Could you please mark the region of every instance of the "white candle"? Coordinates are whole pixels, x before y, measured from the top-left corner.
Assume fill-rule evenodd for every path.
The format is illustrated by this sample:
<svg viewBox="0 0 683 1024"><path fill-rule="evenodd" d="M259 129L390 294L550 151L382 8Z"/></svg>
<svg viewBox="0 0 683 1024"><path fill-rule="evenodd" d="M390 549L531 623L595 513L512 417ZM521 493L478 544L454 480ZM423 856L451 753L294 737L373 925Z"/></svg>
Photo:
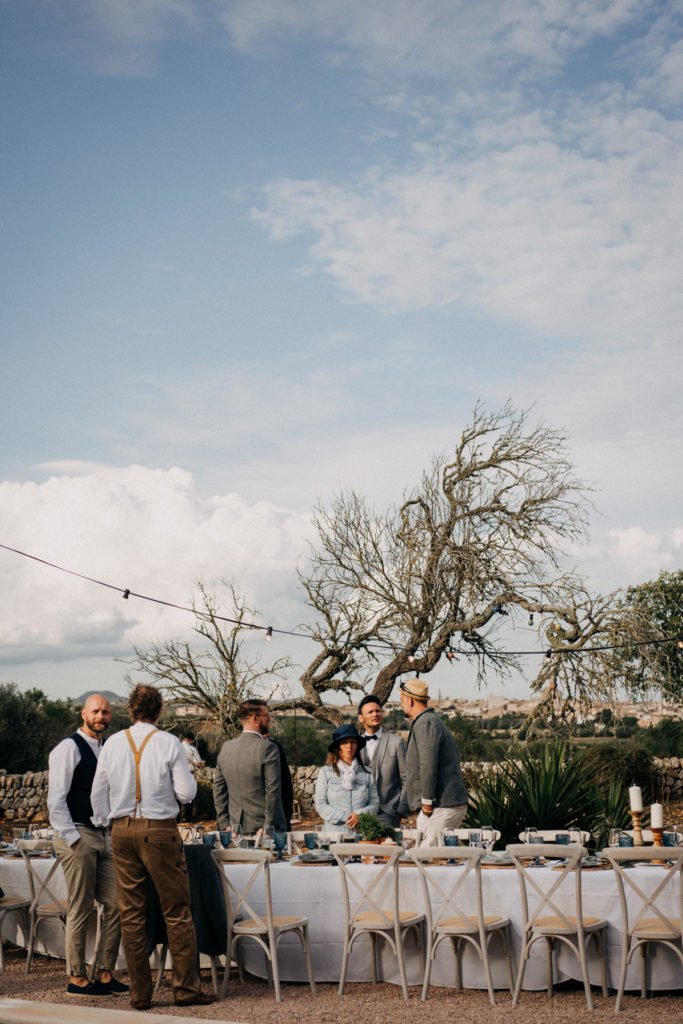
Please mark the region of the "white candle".
<svg viewBox="0 0 683 1024"><path fill-rule="evenodd" d="M630 811L642 812L643 810L642 795L641 788L637 786L633 786L629 788Z"/></svg>
<svg viewBox="0 0 683 1024"><path fill-rule="evenodd" d="M656 803L651 805L650 810L650 824L651 828L663 828L663 804Z"/></svg>

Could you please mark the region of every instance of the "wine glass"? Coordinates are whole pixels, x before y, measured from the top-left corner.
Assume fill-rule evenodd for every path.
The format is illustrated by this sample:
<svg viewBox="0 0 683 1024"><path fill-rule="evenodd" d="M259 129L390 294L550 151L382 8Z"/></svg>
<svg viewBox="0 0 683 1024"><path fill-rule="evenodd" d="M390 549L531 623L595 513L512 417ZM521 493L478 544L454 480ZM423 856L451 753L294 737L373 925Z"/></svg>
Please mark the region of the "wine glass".
<svg viewBox="0 0 683 1024"><path fill-rule="evenodd" d="M274 827L271 825L264 825L262 832L261 843L261 848L265 850L272 850L274 837Z"/></svg>
<svg viewBox="0 0 683 1024"><path fill-rule="evenodd" d="M273 836L273 842L277 855L277 860L283 860L283 852L287 845L287 832L279 829L274 831Z"/></svg>
<svg viewBox="0 0 683 1024"><path fill-rule="evenodd" d="M533 826L529 826L524 829L523 835L525 836L523 840L525 844L531 844L539 841L538 831L537 827Z"/></svg>
<svg viewBox="0 0 683 1024"><path fill-rule="evenodd" d="M240 822L231 822L230 828L232 835L232 841L236 849L237 848L241 847L242 837L242 830Z"/></svg>
<svg viewBox="0 0 683 1024"><path fill-rule="evenodd" d="M481 830L482 844L486 851L486 856L490 855L495 844L495 830L490 826L481 826Z"/></svg>
<svg viewBox="0 0 683 1024"><path fill-rule="evenodd" d="M621 828L611 828L609 831L608 843L609 847L615 848L619 846L619 840L621 833Z"/></svg>

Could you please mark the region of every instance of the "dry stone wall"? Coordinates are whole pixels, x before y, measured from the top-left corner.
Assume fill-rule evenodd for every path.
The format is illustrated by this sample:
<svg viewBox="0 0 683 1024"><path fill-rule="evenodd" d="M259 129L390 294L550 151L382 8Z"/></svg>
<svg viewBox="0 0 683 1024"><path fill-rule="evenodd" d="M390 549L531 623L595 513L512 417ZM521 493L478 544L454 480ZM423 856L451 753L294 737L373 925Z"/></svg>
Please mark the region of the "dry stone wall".
<svg viewBox="0 0 683 1024"><path fill-rule="evenodd" d="M6 822L19 821L41 822L47 820L47 797L48 771L11 775L0 768L0 819ZM683 757L662 759L654 758L654 766L661 779L661 796L666 803L683 801ZM299 801L302 814L308 816L314 814L314 792L319 766L292 768L295 798ZM483 766L477 763L464 763L463 770L466 780L475 778L481 773ZM210 786L213 773L211 769L206 769L201 773Z"/></svg>

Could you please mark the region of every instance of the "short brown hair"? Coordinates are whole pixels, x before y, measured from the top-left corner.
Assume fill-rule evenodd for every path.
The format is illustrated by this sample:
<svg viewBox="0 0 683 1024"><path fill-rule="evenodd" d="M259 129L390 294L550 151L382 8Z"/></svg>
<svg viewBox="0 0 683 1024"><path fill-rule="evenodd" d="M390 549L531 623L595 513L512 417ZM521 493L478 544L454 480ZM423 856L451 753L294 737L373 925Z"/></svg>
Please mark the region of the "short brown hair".
<svg viewBox="0 0 683 1024"><path fill-rule="evenodd" d="M268 706L266 700L259 698L250 698L245 700L239 705L238 712L238 717L240 721L244 721L254 715L259 713L262 708L267 708Z"/></svg>
<svg viewBox="0 0 683 1024"><path fill-rule="evenodd" d="M156 687L148 684L137 684L130 693L127 706L130 717L134 722L144 720L156 722L162 710L163 700L161 693Z"/></svg>

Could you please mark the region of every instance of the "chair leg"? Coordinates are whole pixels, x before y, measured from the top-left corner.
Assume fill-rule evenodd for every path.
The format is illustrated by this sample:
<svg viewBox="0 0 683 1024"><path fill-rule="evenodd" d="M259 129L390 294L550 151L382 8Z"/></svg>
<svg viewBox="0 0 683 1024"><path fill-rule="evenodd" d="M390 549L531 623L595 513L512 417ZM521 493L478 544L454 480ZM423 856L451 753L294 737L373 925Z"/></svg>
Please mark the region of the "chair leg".
<svg viewBox="0 0 683 1024"><path fill-rule="evenodd" d="M372 948L372 981L373 985L377 985L378 979L377 954L377 935L374 933L370 933L371 944Z"/></svg>
<svg viewBox="0 0 683 1024"><path fill-rule="evenodd" d="M316 994L316 987L312 960L309 931L308 930L308 925L304 925L301 931L302 938L307 971L310 987L313 994Z"/></svg>
<svg viewBox="0 0 683 1024"><path fill-rule="evenodd" d="M624 935L623 940L621 961L620 968L619 983L615 1006L615 1012L620 1012L624 994L627 969L629 957L629 939L627 935Z"/></svg>
<svg viewBox="0 0 683 1024"><path fill-rule="evenodd" d="M546 955L547 977L547 994L550 999L553 995L553 952L554 944L552 938L548 937L546 940Z"/></svg>
<svg viewBox="0 0 683 1024"><path fill-rule="evenodd" d="M218 958L212 955L210 958L210 965L213 991L215 995L218 995L218 989L219 985L218 980Z"/></svg>
<svg viewBox="0 0 683 1024"><path fill-rule="evenodd" d="M37 919L34 913L31 917L30 923L29 938L27 953L26 969L26 973L30 972L33 960L34 951L35 935L37 924Z"/></svg>
<svg viewBox="0 0 683 1024"><path fill-rule="evenodd" d="M395 928L394 937L400 977L403 994L405 1000L409 1000L409 995L407 983L407 978L405 966L405 961L403 953L403 945L402 941L403 937L401 933L400 926L397 924Z"/></svg>
<svg viewBox="0 0 683 1024"><path fill-rule="evenodd" d="M426 1001L430 982L432 962L434 953L433 940L433 936L430 931L426 941L426 949L423 945L425 960L423 978L423 985L421 997L422 1001Z"/></svg>
<svg viewBox="0 0 683 1024"><path fill-rule="evenodd" d="M508 978L509 989L511 996L514 991L514 967L512 957L512 951L509 931L509 927L500 930L501 940L504 954L506 959Z"/></svg>
<svg viewBox="0 0 683 1024"><path fill-rule="evenodd" d="M596 940L596 944L599 953L601 969L601 977L602 993L604 997L608 997L609 993L608 974L606 943L606 934L604 930L595 933Z"/></svg>
<svg viewBox="0 0 683 1024"><path fill-rule="evenodd" d="M162 983L168 951L168 946L163 944L160 956L156 981L154 987L154 995L157 995L161 987Z"/></svg>
<svg viewBox="0 0 683 1024"><path fill-rule="evenodd" d="M646 999L648 992L648 943L644 942L640 947L641 959L641 998Z"/></svg>
<svg viewBox="0 0 683 1024"><path fill-rule="evenodd" d="M270 947L272 970L272 974L276 1001L281 1004L282 1000L279 972L278 953L278 941L276 936L273 943L273 947Z"/></svg>
<svg viewBox="0 0 683 1024"><path fill-rule="evenodd" d="M515 1006L518 1004L525 972L526 963L529 952L529 945L528 940L525 940L520 957L518 972L512 999L512 1005Z"/></svg>
<svg viewBox="0 0 683 1024"><path fill-rule="evenodd" d="M579 958L582 974L587 1005L590 1012L594 1009L593 1003L591 986L588 972L588 968L586 954L586 942L579 944L577 943Z"/></svg>
<svg viewBox="0 0 683 1024"><path fill-rule="evenodd" d="M345 984L346 980L350 947L350 937L347 931L344 937L344 944L338 994L341 997L344 993Z"/></svg>
<svg viewBox="0 0 683 1024"><path fill-rule="evenodd" d="M486 977L488 991L491 1005L495 1007L496 1003L495 993L493 986L489 960L488 955L488 944L492 932L480 937L481 957Z"/></svg>

